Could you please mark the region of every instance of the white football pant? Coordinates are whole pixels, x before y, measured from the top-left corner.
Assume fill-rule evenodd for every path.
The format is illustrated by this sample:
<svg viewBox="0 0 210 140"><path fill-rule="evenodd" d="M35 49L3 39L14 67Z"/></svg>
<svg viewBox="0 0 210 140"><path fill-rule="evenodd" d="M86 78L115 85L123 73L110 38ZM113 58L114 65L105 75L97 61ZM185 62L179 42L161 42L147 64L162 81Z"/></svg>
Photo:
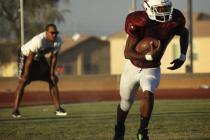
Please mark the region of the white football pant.
<svg viewBox="0 0 210 140"><path fill-rule="evenodd" d="M157 87L158 87L160 80L160 67L154 68L140 68L135 66L128 60L125 65L124 70L121 76L120 85L120 95L121 97L120 106L123 111L128 111L133 103L135 99L139 87L141 88L143 92L145 91L149 91L153 93L154 94Z"/></svg>

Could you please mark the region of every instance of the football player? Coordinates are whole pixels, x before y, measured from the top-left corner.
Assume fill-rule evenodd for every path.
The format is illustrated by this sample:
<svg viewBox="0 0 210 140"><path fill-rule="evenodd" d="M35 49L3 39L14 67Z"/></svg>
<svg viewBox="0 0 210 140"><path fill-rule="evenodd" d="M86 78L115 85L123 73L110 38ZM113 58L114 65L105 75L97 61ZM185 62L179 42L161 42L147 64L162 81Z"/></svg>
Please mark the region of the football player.
<svg viewBox="0 0 210 140"><path fill-rule="evenodd" d="M125 30L128 36L124 53L125 58L129 60L125 64L124 70L121 76L120 87L120 92L121 100L117 108L117 121L115 127L115 131L114 140L124 140L125 127L124 124L129 110L135 99L136 94L140 86L145 96L142 102L140 109L140 127L137 133L137 140L149 140L148 131L148 126L152 112L154 103L154 95L157 88L159 84L160 78L160 61L169 43L175 35L180 36L180 48L181 52L180 57L172 61L168 69L175 70L181 67L185 61L186 57L186 53L188 48L188 31L185 26L185 18L179 10L172 7L172 2L169 0L145 0L143 3L144 11L136 11L128 15L126 19L125 26ZM161 45L158 51L156 51L148 55L142 55L135 51L136 44L144 38L148 37L157 39L160 41Z"/></svg>
<svg viewBox="0 0 210 140"><path fill-rule="evenodd" d="M57 76L55 75L55 71L58 53L61 46L62 41L60 36L57 30L56 25L52 24L48 24L46 27L46 31L43 32L39 34L34 37L28 42L21 47L21 49L19 61L19 67L18 72L19 80L18 85L16 89L16 95L14 107L14 112L13 110L12 115L14 118L18 118L22 116L21 115L18 108L19 108L20 102L23 96L25 87L31 83L33 81L39 80L43 81L48 82L49 86L49 88L56 110L56 115L59 116L63 116L67 115L67 113L60 105L59 92L57 84L58 80ZM45 54L50 53L50 64L48 64L47 59L46 61Z"/></svg>

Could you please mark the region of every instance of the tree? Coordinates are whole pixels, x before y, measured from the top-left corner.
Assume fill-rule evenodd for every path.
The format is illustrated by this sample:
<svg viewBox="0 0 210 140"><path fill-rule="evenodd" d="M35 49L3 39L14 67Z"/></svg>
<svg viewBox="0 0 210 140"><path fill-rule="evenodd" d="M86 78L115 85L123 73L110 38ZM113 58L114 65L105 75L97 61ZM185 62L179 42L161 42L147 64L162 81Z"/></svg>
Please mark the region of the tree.
<svg viewBox="0 0 210 140"><path fill-rule="evenodd" d="M25 36L26 40L30 38L34 35L41 31L43 31L44 27L47 23L62 22L64 21L63 12L69 12L69 10L62 11L58 11L58 2L61 0L24 0L24 18ZM19 0L0 0L0 20L1 18L3 22L4 21L1 26L6 27L9 29L8 34L5 35L7 35L11 38L12 36L18 43L20 40L20 16L19 9L20 5L19 4ZM70 0L65 0L66 3Z"/></svg>
<svg viewBox="0 0 210 140"><path fill-rule="evenodd" d="M1 23L0 30L0 65L3 65L8 63L16 59L17 55L20 45L20 14L19 12L20 4L19 0L0 0L0 19ZM56 23L63 22L64 20L63 14L70 11L65 9L61 11L58 11L58 4L60 0L23 0L24 4L24 19L25 35L25 39L26 41L35 35L43 30L46 24L51 23L58 22ZM62 2L69 2L69 0L62 0Z"/></svg>
<svg viewBox="0 0 210 140"><path fill-rule="evenodd" d="M3 65L4 65L12 61L18 60L17 59L18 56L13 54L17 54L18 48L14 46L16 46L16 43L14 42L3 42L1 43L0 44L0 66Z"/></svg>

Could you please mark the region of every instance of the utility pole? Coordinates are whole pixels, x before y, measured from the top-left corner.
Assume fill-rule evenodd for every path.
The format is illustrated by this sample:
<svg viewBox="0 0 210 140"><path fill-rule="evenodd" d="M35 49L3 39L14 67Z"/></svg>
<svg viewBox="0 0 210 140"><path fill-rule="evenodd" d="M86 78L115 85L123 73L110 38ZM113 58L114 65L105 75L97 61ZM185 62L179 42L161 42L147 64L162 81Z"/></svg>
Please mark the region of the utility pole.
<svg viewBox="0 0 210 140"><path fill-rule="evenodd" d="M192 73L193 73L193 24L192 17L193 19L192 13L193 9L192 11L193 8L192 5L193 7L192 0L188 0L187 2L188 6L188 16L189 24L188 22L189 26L188 24L189 34L189 38L190 52L190 64L189 71L187 72Z"/></svg>
<svg viewBox="0 0 210 140"><path fill-rule="evenodd" d="M23 4L23 0L20 0L20 23L21 37L21 46L23 46L24 42L24 15Z"/></svg>
<svg viewBox="0 0 210 140"><path fill-rule="evenodd" d="M132 0L130 12L132 12L136 11L137 7L137 1L136 0Z"/></svg>

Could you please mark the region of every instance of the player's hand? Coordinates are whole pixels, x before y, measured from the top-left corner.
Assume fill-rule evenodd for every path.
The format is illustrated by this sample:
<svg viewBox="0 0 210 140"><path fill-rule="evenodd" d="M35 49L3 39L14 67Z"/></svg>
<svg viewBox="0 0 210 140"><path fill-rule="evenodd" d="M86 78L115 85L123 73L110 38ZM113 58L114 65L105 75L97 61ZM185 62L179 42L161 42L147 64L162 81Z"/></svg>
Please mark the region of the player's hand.
<svg viewBox="0 0 210 140"><path fill-rule="evenodd" d="M27 76L24 76L24 75L20 77L19 80L20 83L25 83L27 80Z"/></svg>
<svg viewBox="0 0 210 140"><path fill-rule="evenodd" d="M57 76L53 75L51 75L50 78L52 82L54 85L57 84L58 79Z"/></svg>
<svg viewBox="0 0 210 140"><path fill-rule="evenodd" d="M177 59L173 60L170 64L172 64L172 66L171 67L167 67L168 69L173 70L180 68L184 63L185 62L179 59Z"/></svg>
<svg viewBox="0 0 210 140"><path fill-rule="evenodd" d="M153 59L154 60L158 59L160 56L160 43L159 43L158 47L156 43L155 45L154 42L150 42L151 48L151 55Z"/></svg>

